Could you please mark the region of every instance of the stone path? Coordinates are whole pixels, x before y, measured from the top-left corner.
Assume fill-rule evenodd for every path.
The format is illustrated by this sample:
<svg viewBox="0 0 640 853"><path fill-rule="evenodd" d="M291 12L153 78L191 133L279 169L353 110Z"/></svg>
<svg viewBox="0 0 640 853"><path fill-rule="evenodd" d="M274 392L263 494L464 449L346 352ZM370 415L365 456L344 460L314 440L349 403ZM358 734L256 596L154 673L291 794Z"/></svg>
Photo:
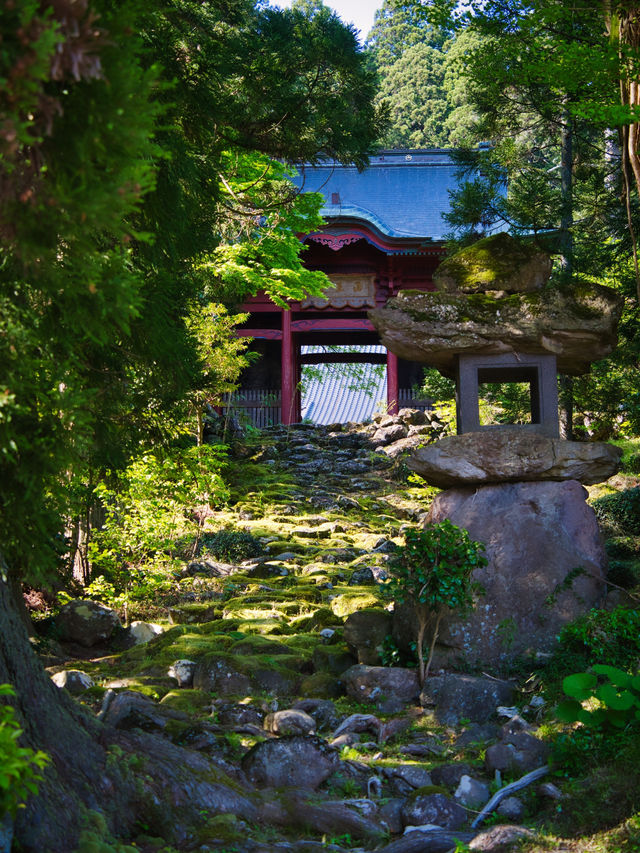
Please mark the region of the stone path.
<svg viewBox="0 0 640 853"><path fill-rule="evenodd" d="M198 831L199 851L262 853L267 851L378 850L393 853L452 851L458 838L477 850L509 850L526 831L517 825L527 807L544 808L558 793L525 793L503 800L497 811L510 828L471 829L471 823L490 796L489 786L497 772L516 779L546 763L547 750L533 728L541 708L530 696L525 710L507 707L515 698L513 687L493 679L439 675L421 692L414 669L390 664L407 662L391 636L394 628L385 583L393 553L401 543L403 527L420 523L428 507L424 492L408 483L402 460L380 450L381 430L399 427L393 421L375 430L279 427L266 431L231 468L233 507L208 514L199 554L184 564L179 592L167 600L164 614L174 625L152 640L106 658L78 664L96 683L82 698L109 724L120 730L124 752L136 748L137 730L155 735L156 759L194 769L216 783L188 786L190 794L171 814L173 838L192 838L195 815L206 812L208 818ZM217 531L231 524L254 535L262 553L237 562L224 562L207 548ZM403 423L394 440L406 442L411 425Z"/></svg>

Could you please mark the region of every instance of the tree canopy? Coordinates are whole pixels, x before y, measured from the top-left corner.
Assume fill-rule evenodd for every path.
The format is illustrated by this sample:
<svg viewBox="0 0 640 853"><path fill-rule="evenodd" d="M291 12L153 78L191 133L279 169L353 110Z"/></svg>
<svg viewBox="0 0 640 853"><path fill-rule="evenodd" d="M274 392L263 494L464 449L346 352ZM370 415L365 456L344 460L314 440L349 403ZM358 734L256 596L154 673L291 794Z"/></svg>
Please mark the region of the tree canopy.
<svg viewBox="0 0 640 853"><path fill-rule="evenodd" d="M53 576L70 544L64 536L70 518L93 494L98 476L124 469L132 457L179 433L186 409L226 389L237 373L242 344L233 338L234 319L225 308L262 287L278 300L323 287L327 280L302 268L296 232L318 222L319 197L298 195L288 180L288 164L327 157L364 166L380 132L384 112L372 104L376 81L353 32L326 8L277 10L246 0L126 0L15 0L0 9L0 226L3 237L0 262L0 682L12 681L27 740L54 755L39 804L47 821L22 820L39 849L69 849L83 798L92 802L90 790L65 795L65 778L90 776L99 753L94 728L61 698L54 698L46 675L32 663L23 627L12 606L17 581Z"/></svg>
<svg viewBox="0 0 640 853"><path fill-rule="evenodd" d="M25 565L30 542L55 542L39 508L55 508L54 495L64 491L60 475L87 464L110 465L124 459L128 448L160 426L151 413L179 401L205 381L190 316L211 301L233 300L262 286L279 299L323 284L300 265L295 231L317 220L318 199L297 197L273 157L291 162L329 157L363 166L378 134L380 114L371 104L375 84L352 31L326 8L309 16L299 9L282 11L254 6L249 0L201 4L187 0L133 4L98 0L90 4L20 2L4 7L0 20L3 39L1 113L0 207L4 241L0 283L2 307L2 410L3 550L10 564ZM247 243L261 225L261 240Z"/></svg>
<svg viewBox="0 0 640 853"><path fill-rule="evenodd" d="M388 104L390 111L390 124L382 142L391 147L444 147L462 145L468 138L469 109L462 74L466 54L476 37L465 31L453 38L445 29L431 23L420 4L384 0L375 20L367 41L367 49L380 81L377 102Z"/></svg>

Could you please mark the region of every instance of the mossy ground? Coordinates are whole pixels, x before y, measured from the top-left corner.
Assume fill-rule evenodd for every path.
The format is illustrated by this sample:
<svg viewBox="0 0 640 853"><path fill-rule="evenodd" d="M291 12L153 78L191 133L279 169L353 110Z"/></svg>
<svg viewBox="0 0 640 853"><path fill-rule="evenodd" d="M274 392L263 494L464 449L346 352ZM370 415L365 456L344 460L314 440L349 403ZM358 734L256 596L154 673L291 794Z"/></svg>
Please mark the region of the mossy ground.
<svg viewBox="0 0 640 853"><path fill-rule="evenodd" d="M328 466L312 475L296 476L296 467L283 459L272 466L254 461L272 442L270 435L256 436L250 453L230 466L231 500L206 519L202 537L225 528L246 530L261 543L263 562L249 563L227 577L214 577L204 572L191 576L173 575L171 589L160 591L148 601L132 601L128 618L160 622L166 631L149 643L97 658L70 660L67 666L85 670L97 683L81 700L97 710L107 686L115 682L160 701L162 706L186 713L195 720L211 720L212 705L218 697L209 690L179 690L166 673L175 660L216 657L252 679L255 673L269 671L293 678L297 693L288 698L310 697L331 698L341 714L371 713L372 709L343 696L333 661L349 657L341 629L347 615L359 609L389 606L384 583L352 584L352 574L364 565L384 570L386 559L374 549L382 539L401 545L404 525L418 525L435 492L408 481L403 463L378 465L375 454L369 454L367 470L357 475L358 489L351 488L353 477L342 478ZM535 853L550 849L570 853L623 853L640 850L640 783L636 745L622 742L617 753L604 755L585 745L577 766L568 771L559 766L553 779L563 790L564 799L542 807L533 789L525 794L534 826L544 834L523 849ZM457 748L456 739L465 726L453 728L438 725L431 715L417 713L409 731L380 746L373 737L347 747L342 757L367 765L392 766L414 762L429 769L439 764L463 761L480 768L484 757L485 741ZM548 699L539 721L547 721L546 738L554 743L565 730L555 720L551 709L559 696L561 677L570 670L572 660L563 660L564 668L519 671L522 706L534 689ZM610 535L609 546L628 570L628 585L633 593L640 577L640 538L620 531ZM210 818L203 826L203 839L228 837L230 848L245 828L234 819ZM236 761L260 735L225 733L227 757ZM235 696L235 700L264 709L271 707L275 696L256 682L248 695ZM589 489L593 498L637 483L637 473L628 470L603 487ZM402 749L416 739L429 745L429 755L416 761ZM638 442L631 442L624 453L631 461L638 456ZM327 628L334 632L329 641L320 633ZM280 707L286 707L287 698L279 697Z"/></svg>

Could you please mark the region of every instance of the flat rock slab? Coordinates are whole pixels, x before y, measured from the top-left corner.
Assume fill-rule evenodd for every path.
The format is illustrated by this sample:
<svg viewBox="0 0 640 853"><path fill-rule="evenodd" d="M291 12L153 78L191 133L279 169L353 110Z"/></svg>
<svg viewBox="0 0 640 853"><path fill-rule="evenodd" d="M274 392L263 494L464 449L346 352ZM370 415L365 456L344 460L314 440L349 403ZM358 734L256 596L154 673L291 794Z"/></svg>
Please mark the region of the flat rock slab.
<svg viewBox="0 0 640 853"><path fill-rule="evenodd" d="M446 617L441 627L437 651L440 662L452 657L487 666L521 655L552 651L562 627L601 602L604 591L603 577L606 558L594 510L586 504L587 491L576 481L515 483L446 490L435 498L427 518L427 523L436 523L446 519L468 530L472 538L485 544L488 564L474 572L474 579L485 589L485 595L478 597L476 608L466 618Z"/></svg>
<svg viewBox="0 0 640 853"><path fill-rule="evenodd" d="M617 343L616 331L623 305L621 297L612 289L590 283L581 283L570 288L546 288L540 291L499 295L484 293L457 293L402 291L382 308L370 311L368 316L380 335L382 344L401 358L426 363L453 377L458 355L495 355L507 353L525 353L533 355L556 355L558 372L575 375L587 372L591 363L609 355Z"/></svg>
<svg viewBox="0 0 640 853"><path fill-rule="evenodd" d="M513 426L506 426L446 437L435 443L416 449L407 462L409 468L416 472L430 484L442 488L505 482L577 480L588 485L605 481L619 470L622 451L613 445L602 442L573 442L547 436Z"/></svg>

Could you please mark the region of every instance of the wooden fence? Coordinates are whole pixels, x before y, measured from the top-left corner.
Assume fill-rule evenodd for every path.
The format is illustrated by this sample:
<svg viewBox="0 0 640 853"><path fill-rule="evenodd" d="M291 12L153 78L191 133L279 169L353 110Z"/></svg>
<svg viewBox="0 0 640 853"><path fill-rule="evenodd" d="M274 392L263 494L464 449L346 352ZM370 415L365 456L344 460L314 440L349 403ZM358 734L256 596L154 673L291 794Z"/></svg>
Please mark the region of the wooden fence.
<svg viewBox="0 0 640 853"><path fill-rule="evenodd" d="M230 394L224 395L222 405L225 415L238 418L241 423L249 423L258 428L263 428L281 422L281 396L279 391L272 391L261 389L249 389Z"/></svg>
<svg viewBox="0 0 640 853"><path fill-rule="evenodd" d="M235 417L242 423L249 423L258 428L264 428L281 422L281 396L279 391L259 389L251 389L225 395L221 407L225 415L229 417ZM412 408L428 411L432 406L432 400L414 396L415 392L410 389L400 389L398 402L399 408Z"/></svg>
<svg viewBox="0 0 640 853"><path fill-rule="evenodd" d="M424 411L429 411L433 405L432 399L416 397L415 392L411 389L399 389L398 402L399 409L408 408L418 409Z"/></svg>

